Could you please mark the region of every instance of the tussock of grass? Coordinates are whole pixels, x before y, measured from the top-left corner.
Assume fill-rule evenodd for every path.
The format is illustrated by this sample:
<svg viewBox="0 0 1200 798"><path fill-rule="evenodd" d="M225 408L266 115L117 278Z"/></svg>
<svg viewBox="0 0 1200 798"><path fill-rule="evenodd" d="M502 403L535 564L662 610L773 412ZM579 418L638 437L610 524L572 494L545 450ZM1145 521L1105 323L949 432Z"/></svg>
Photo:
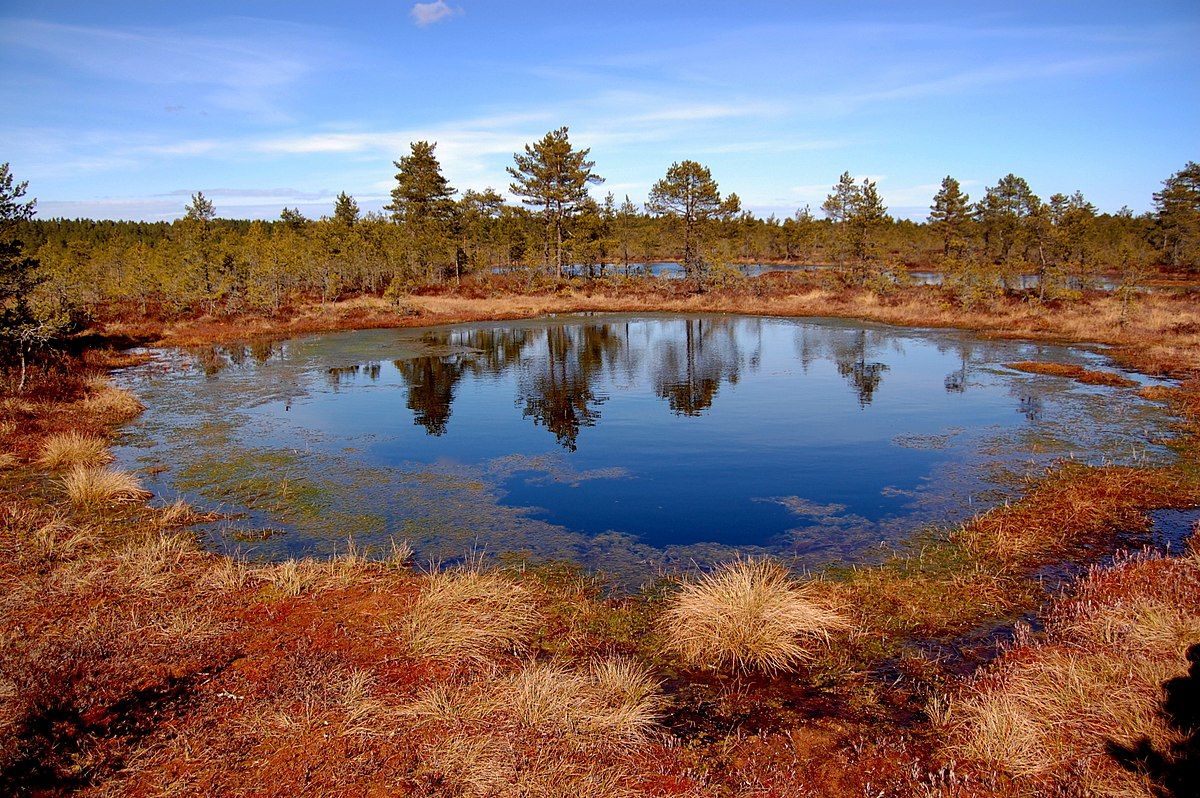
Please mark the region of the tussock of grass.
<svg viewBox="0 0 1200 798"><path fill-rule="evenodd" d="M640 665L624 659L607 659L577 668L560 662L528 662L510 672L463 684L436 684L401 709L400 716L412 722L422 746L421 763L415 771L418 782L426 779L440 787L436 794L467 795L548 795L579 796L627 794L618 771L605 763L617 755L631 752L651 738L661 703L657 681Z"/></svg>
<svg viewBox="0 0 1200 798"><path fill-rule="evenodd" d="M574 670L561 663L530 663L497 685L496 695L520 725L546 733L583 736L636 743L646 739L654 727L661 708L659 685L646 668L625 659L599 660L587 670Z"/></svg>
<svg viewBox="0 0 1200 798"><path fill-rule="evenodd" d="M661 713L662 705L659 682L647 668L631 660L620 658L610 658L594 661L591 672L598 709L592 711L587 724L599 733L633 742L644 740L651 734Z"/></svg>
<svg viewBox="0 0 1200 798"><path fill-rule="evenodd" d="M952 702L947 714L953 755L1012 776L1027 793L1056 794L1068 786L1081 794L1152 796L1146 780L1120 767L1106 751L1108 743L1131 747L1146 738L1157 752L1167 752L1182 739L1160 713L1163 682L1187 672L1186 648L1200 639L1200 561L1194 556L1180 559L1136 558L1109 570L1094 569L1070 600L1060 603L1049 618L1045 637L1024 639Z"/></svg>
<svg viewBox="0 0 1200 798"><path fill-rule="evenodd" d="M64 561L72 559L96 545L96 536L87 530L74 527L61 518L54 518L32 529L25 540L26 546L21 555L40 561Z"/></svg>
<svg viewBox="0 0 1200 798"><path fill-rule="evenodd" d="M143 594L161 594L187 579L187 570L183 565L197 553L194 541L184 536L176 534L153 534L129 543L116 553L114 578Z"/></svg>
<svg viewBox="0 0 1200 798"><path fill-rule="evenodd" d="M1036 361L1021 361L1005 364L1010 368L1030 373L1066 377L1086 384L1101 385L1113 387L1134 387L1139 384L1135 381L1113 372L1094 370L1090 370L1078 365Z"/></svg>
<svg viewBox="0 0 1200 798"><path fill-rule="evenodd" d="M206 586L221 592L229 592L238 591L246 587L251 581L254 575L254 570L241 558L233 556L215 558L212 566L204 576L201 582Z"/></svg>
<svg viewBox="0 0 1200 798"><path fill-rule="evenodd" d="M195 515L191 507L184 500L180 499L161 509L154 522L161 528L170 528L184 526L191 522Z"/></svg>
<svg viewBox="0 0 1200 798"><path fill-rule="evenodd" d="M75 466L90 467L104 465L112 461L113 457L107 450L104 440L73 431L51 436L44 441L38 460L40 466L49 470L59 470Z"/></svg>
<svg viewBox="0 0 1200 798"><path fill-rule="evenodd" d="M93 393L83 400L82 406L85 411L96 415L109 422L116 423L134 418L145 410L145 406L140 402L132 392L117 387L105 382L95 386Z"/></svg>
<svg viewBox="0 0 1200 798"><path fill-rule="evenodd" d="M77 466L68 472L62 479L62 485L71 502L77 505L90 507L140 501L149 497L150 493L143 488L137 478L126 472L110 468L92 468Z"/></svg>
<svg viewBox="0 0 1200 798"><path fill-rule="evenodd" d="M829 640L832 633L849 630L851 622L809 586L796 581L786 568L772 561L746 559L728 564L683 586L664 613L663 626L668 644L683 661L691 666L745 672L750 671L777 672L790 670L812 657L817 646Z"/></svg>
<svg viewBox="0 0 1200 798"><path fill-rule="evenodd" d="M287 596L296 597L306 593L318 591L325 583L326 570L320 562L306 558L299 560L292 559L257 570L257 575L261 580L267 582L280 592Z"/></svg>
<svg viewBox="0 0 1200 798"><path fill-rule="evenodd" d="M0 452L0 469L8 469L16 467L20 461L16 456L10 452Z"/></svg>
<svg viewBox="0 0 1200 798"><path fill-rule="evenodd" d="M498 653L519 651L525 647L530 632L540 617L529 591L499 574L472 568L435 572L423 577L419 595L397 631L404 646L416 656L462 662L481 662Z"/></svg>

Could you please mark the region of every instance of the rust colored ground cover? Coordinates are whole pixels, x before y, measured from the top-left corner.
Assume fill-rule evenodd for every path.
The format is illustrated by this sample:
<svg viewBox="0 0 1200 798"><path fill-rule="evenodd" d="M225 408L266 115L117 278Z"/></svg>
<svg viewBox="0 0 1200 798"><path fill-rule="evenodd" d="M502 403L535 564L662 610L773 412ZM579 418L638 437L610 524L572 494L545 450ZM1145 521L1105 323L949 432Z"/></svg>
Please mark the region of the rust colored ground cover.
<svg viewBox="0 0 1200 798"><path fill-rule="evenodd" d="M1087 384L1115 387L1135 387L1138 382L1112 372L1087 369L1079 365L1047 362L1029 361L1023 361L1005 364L1010 368L1031 373L1065 377Z"/></svg>
<svg viewBox="0 0 1200 798"><path fill-rule="evenodd" d="M781 676L700 670L670 654L659 618L677 588L670 583L644 596L613 600L586 576L566 567L485 571L488 577L429 577L391 552L265 565L239 562L204 551L186 529L187 512L133 501L85 509L69 504L55 474L36 464L49 437L66 432L107 438L133 409L97 378L112 357L93 355L24 395L0 402L0 439L8 456L0 473L0 793L54 795L531 795L1018 796L1086 787L1152 796L1158 775L1113 766L1097 716L1121 719L1118 745L1137 746L1139 733L1172 764L1187 741L1163 723L1157 683L1187 672L1181 644L1197 627L1196 556L1123 558L1051 602L1035 576L1046 563L1106 556L1117 532L1145 527L1147 509L1200 503L1194 467L1200 421L1200 383L1145 390L1147 398L1169 402L1180 417L1180 466L1162 469L1058 467L1030 486L1024 498L918 542L880 564L825 576L811 587L852 608L851 629ZM927 303L931 292L880 300L852 292L811 294L782 279L758 295L748 286L718 295L693 295L677 289L466 298L448 292L410 298L419 315L400 316L385 306L310 308L287 321L265 320L254 330L288 334L329 324L433 323L560 310L709 310L915 318L924 302L926 324L952 322L1083 338L1069 331L1081 316L1117 310L1105 304L1053 313L1014 304L978 317ZM1181 375L1198 363L1193 332L1151 336L1197 311L1155 299L1151 311L1112 336L1127 362ZM924 646L1040 609L1047 631L1021 633L993 665L967 681ZM472 656L444 657L411 627L414 618L439 618L443 635L458 625L485 624L493 613L508 613L498 633L453 635L454 646L480 646ZM237 320L216 319L160 329L167 340L203 342L234 333ZM1125 671L1137 675L1080 703L1061 689L1065 673L1093 674L1095 686ZM1025 719L1033 737L996 737L994 719ZM1074 770L1039 771L1028 751L1076 763ZM1004 706L1039 706L1030 696L1045 696L1035 713L1016 716Z"/></svg>

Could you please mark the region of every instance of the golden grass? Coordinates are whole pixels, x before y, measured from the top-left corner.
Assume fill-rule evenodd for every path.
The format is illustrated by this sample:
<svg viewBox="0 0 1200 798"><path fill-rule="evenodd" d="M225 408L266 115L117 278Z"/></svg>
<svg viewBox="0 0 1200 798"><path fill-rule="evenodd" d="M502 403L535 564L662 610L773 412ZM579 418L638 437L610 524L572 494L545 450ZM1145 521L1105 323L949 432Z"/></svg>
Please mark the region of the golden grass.
<svg viewBox="0 0 1200 798"><path fill-rule="evenodd" d="M291 559L259 569L256 573L259 579L268 583L285 596L296 597L309 592L315 592L321 588L325 581L326 571L322 564L313 559L305 558L300 560Z"/></svg>
<svg viewBox="0 0 1200 798"><path fill-rule="evenodd" d="M434 572L423 577L419 595L396 631L404 647L417 656L459 662L479 663L504 652L516 653L524 649L529 634L541 617L528 590L497 573L468 567L460 569Z"/></svg>
<svg viewBox="0 0 1200 798"><path fill-rule="evenodd" d="M130 542L116 552L112 577L142 594L162 594L189 578L184 564L197 553L196 543L191 539L179 534L151 534Z"/></svg>
<svg viewBox="0 0 1200 798"><path fill-rule="evenodd" d="M661 705L658 683L644 667L625 659L605 659L576 668L561 662L527 662L500 676L489 674L469 683L436 683L400 709L399 717L409 720L422 749L414 779L437 786L436 794L505 796L544 795L580 796L628 794L621 772L609 765L614 756L637 750L652 737Z"/></svg>
<svg viewBox="0 0 1200 798"><path fill-rule="evenodd" d="M16 467L20 462L17 456L9 452L0 452L0 469L7 469Z"/></svg>
<svg viewBox="0 0 1200 798"><path fill-rule="evenodd" d="M250 583L255 574L254 569L241 558L236 556L215 557L211 566L201 580L202 584L220 592L229 592L240 591Z"/></svg>
<svg viewBox="0 0 1200 798"><path fill-rule="evenodd" d="M92 548L97 542L96 536L88 530L76 528L60 518L54 518L32 530L26 540L28 555L40 560L61 561L72 559L82 552Z"/></svg>
<svg viewBox="0 0 1200 798"><path fill-rule="evenodd" d="M196 515L192 508L183 499L179 499L174 502L162 508L155 519L155 524L161 528L170 528L184 526L192 522Z"/></svg>
<svg viewBox="0 0 1200 798"><path fill-rule="evenodd" d="M111 423L117 423L129 420L135 417L145 410L145 406L140 402L132 392L117 387L105 382L96 385L94 392L81 402L81 406L86 412L94 414Z"/></svg>
<svg viewBox="0 0 1200 798"><path fill-rule="evenodd" d="M76 466L89 467L104 465L112 461L113 457L107 450L105 441L96 437L83 435L75 431L50 436L44 440L37 463L42 467L49 470L60 470Z"/></svg>
<svg viewBox="0 0 1200 798"><path fill-rule="evenodd" d="M596 662L586 670L574 670L561 663L530 663L501 682L496 689L496 702L510 712L519 724L545 734L589 736L599 740L639 743L647 739L654 728L662 707L659 684L645 667L626 659L604 659Z"/></svg>
<svg viewBox="0 0 1200 798"><path fill-rule="evenodd" d="M946 715L952 755L1014 777L1024 792L1046 794L1070 787L1080 794L1142 796L1154 795L1143 778L1120 767L1105 750L1109 743L1130 747L1145 738L1160 753L1181 742L1179 732L1171 728L1159 710L1164 681L1187 672L1186 648L1200 639L1200 561L1194 556L1176 559L1137 558L1109 570L1094 569L1070 600L1062 603L1050 617L1045 638L1025 639L952 701Z"/></svg>
<svg viewBox="0 0 1200 798"><path fill-rule="evenodd" d="M626 658L608 658L595 661L590 669L596 707L589 716L588 725L599 734L631 742L637 742L647 739L655 728L663 708L661 684L645 666Z"/></svg>
<svg viewBox="0 0 1200 798"><path fill-rule="evenodd" d="M721 670L774 672L789 671L813 656L817 646L830 640L832 633L850 630L852 623L809 585L797 582L785 567L769 560L737 560L682 586L665 611L661 621L668 645L687 665Z"/></svg>
<svg viewBox="0 0 1200 798"><path fill-rule="evenodd" d="M70 501L77 505L91 507L141 501L152 495L143 488L137 478L126 472L110 468L92 468L77 466L69 471L62 479L61 483Z"/></svg>

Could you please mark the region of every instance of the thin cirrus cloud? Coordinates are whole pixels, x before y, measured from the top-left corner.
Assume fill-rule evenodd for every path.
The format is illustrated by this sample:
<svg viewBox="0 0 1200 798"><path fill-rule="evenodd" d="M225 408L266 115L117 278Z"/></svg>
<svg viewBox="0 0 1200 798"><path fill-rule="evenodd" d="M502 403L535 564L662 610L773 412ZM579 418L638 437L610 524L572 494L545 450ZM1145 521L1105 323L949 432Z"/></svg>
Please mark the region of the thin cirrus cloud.
<svg viewBox="0 0 1200 798"><path fill-rule="evenodd" d="M271 122L287 118L277 103L281 92L303 81L328 60L315 32L301 25L272 23L246 19L236 20L217 34L164 28L109 28L17 19L0 26L0 42L11 51L34 51L39 57L88 75L121 84L173 88L190 93L197 92L204 103L221 109L248 113ZM178 113L186 109L173 102L164 107L168 113Z"/></svg>
<svg viewBox="0 0 1200 798"><path fill-rule="evenodd" d="M450 5L444 0L435 0L434 2L422 3L415 3L410 12L411 17L417 26L424 27L443 21L463 13L462 9Z"/></svg>
<svg viewBox="0 0 1200 798"><path fill-rule="evenodd" d="M256 196L221 196L222 212L271 215L271 203L317 208L327 189L348 191L360 199L387 193L396 160L414 140L435 141L446 174L457 188L507 187L512 155L553 128L569 124L573 144L591 148L607 192L642 194L674 160L699 159L750 208L818 206L843 168L880 176L880 191L891 208L924 206L947 171L966 184L1013 170L1043 194L1079 188L1105 210L1128 204L1144 210L1160 180L1184 162L1197 120L1194 40L1200 21L1194 13L1128 9L1112 0L1081 10L1053 11L1030 0L1006 10L949 9L945 4L916 4L896 13L851 11L824 4L710 4L702 15L665 4L560 4L531 0L519 16L494 4L433 0L365 10L302 2L289 5L288 20L248 19L199 4L166 11L99 6L85 14L42 7L22 18L0 18L0 100L22 112L0 125L5 157L50 213L53 207L98 215L177 216L183 205L166 192L204 186L263 187ZM585 39L561 34L587 27Z"/></svg>

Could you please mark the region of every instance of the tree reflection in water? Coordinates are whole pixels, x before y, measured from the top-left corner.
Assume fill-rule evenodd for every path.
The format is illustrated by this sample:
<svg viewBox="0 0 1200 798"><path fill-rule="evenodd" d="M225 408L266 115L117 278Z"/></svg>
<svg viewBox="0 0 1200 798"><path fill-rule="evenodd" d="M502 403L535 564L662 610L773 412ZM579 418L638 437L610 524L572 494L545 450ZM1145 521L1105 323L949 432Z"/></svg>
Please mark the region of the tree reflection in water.
<svg viewBox="0 0 1200 798"><path fill-rule="evenodd" d="M712 407L723 385L736 385L744 371L756 371L761 357L763 320L693 317L657 321L652 324L553 322L546 325L432 330L421 339L429 354L393 361L407 388L407 406L413 413L414 422L436 437L446 433L458 384L465 376L484 377L519 370L515 403L525 417L551 432L564 449L576 451L581 430L596 425L610 394L598 384L634 383L643 368L654 391L678 416L700 416ZM889 330L801 325L794 334L795 357L805 373L818 361L830 362L851 387L861 408L873 403L891 367L884 361L883 350L891 348L903 353L903 341ZM965 392L971 367L980 354L969 341L943 344L959 354L960 367L945 376L944 389L951 394ZM1040 400L1034 395L1018 396L1018 409L1033 421L1038 417ZM378 364L370 364L368 374L378 377ZM331 373L331 382L343 376Z"/></svg>

